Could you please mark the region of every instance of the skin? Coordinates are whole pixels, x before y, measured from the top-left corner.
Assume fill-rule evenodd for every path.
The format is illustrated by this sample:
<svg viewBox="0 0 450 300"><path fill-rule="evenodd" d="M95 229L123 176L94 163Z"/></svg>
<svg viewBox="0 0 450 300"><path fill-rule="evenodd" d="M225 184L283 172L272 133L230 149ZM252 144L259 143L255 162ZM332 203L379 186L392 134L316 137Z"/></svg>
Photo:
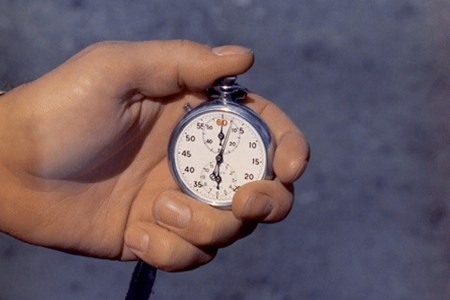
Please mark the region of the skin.
<svg viewBox="0 0 450 300"><path fill-rule="evenodd" d="M165 271L180 271L195 268L212 260L219 248L227 246L251 233L259 222L270 223L286 218L293 204L293 183L304 172L309 156L309 147L303 135L290 119L271 102L257 95L249 94L248 105L260 114L270 126L277 144L274 162L275 180L248 183L237 191L231 210L220 210L204 204L182 193L170 173L167 158L167 146L171 132L185 112L183 105L187 102L194 107L207 99L202 91L218 78L232 74L241 74L252 66L254 58L251 50L237 46L226 46L212 49L207 46L188 41L148 41L144 42L107 42L92 45L49 73L30 83L20 86L0 98L0 179L0 230L25 242L88 256L122 260L134 260L138 258Z"/></svg>

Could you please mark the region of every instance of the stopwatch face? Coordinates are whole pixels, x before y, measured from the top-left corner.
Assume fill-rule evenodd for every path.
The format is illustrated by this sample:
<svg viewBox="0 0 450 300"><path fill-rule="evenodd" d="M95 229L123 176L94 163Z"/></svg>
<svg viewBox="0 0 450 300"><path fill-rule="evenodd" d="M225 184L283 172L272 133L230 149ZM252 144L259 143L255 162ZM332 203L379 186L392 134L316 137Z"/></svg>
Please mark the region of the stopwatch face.
<svg viewBox="0 0 450 300"><path fill-rule="evenodd" d="M178 131L172 146L172 170L184 190L192 196L211 205L221 207L231 207L232 198L239 187L251 181L265 179L268 174L270 153L268 153L267 145L255 126L246 119L231 111L207 111L191 119Z"/></svg>

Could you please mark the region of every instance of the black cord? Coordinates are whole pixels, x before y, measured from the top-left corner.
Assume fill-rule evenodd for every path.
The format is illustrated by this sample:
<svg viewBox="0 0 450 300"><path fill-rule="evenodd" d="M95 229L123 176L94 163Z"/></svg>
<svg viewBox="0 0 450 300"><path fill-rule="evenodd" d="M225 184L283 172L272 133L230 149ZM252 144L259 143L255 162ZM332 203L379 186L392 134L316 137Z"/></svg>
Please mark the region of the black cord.
<svg viewBox="0 0 450 300"><path fill-rule="evenodd" d="M149 265L141 260L139 260L134 269L127 294L126 300L146 300L150 299L154 283L155 282L157 269L154 267Z"/></svg>

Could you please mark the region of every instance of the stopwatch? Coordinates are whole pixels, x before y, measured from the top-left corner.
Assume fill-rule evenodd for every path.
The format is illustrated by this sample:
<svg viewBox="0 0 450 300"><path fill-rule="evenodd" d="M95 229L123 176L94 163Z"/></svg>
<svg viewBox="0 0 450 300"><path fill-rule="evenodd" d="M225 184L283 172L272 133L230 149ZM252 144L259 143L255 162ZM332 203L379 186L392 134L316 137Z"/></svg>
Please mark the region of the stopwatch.
<svg viewBox="0 0 450 300"><path fill-rule="evenodd" d="M247 90L236 83L236 76L229 76L219 80L211 87L207 89L208 101L194 108L185 105L187 112L175 128L170 138L168 155L170 167L174 177L183 191L194 198L213 206L221 208L230 208L235 193L242 185L255 180L271 179L273 175L272 162L275 145L269 127L257 113L242 103L246 98Z"/></svg>

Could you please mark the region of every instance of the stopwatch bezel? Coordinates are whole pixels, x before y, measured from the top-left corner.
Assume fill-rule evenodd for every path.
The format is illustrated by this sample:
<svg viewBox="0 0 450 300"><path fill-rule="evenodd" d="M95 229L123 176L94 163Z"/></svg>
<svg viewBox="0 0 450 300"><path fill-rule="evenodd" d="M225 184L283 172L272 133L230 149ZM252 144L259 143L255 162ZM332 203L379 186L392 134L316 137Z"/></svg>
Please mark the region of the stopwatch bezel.
<svg viewBox="0 0 450 300"><path fill-rule="evenodd" d="M221 99L215 99L204 103L187 112L172 132L169 143L168 158L170 169L178 184L183 191L190 196L200 201L215 207L225 209L231 208L233 199L226 201L212 201L194 192L183 180L177 168L176 151L175 147L182 132L189 123L196 118L204 114L214 112L224 112L232 114L242 118L252 126L261 138L266 156L266 167L263 176L257 180L269 180L273 178L273 160L275 148L275 144L274 139L268 126L264 120L253 110L246 106L232 101Z"/></svg>

